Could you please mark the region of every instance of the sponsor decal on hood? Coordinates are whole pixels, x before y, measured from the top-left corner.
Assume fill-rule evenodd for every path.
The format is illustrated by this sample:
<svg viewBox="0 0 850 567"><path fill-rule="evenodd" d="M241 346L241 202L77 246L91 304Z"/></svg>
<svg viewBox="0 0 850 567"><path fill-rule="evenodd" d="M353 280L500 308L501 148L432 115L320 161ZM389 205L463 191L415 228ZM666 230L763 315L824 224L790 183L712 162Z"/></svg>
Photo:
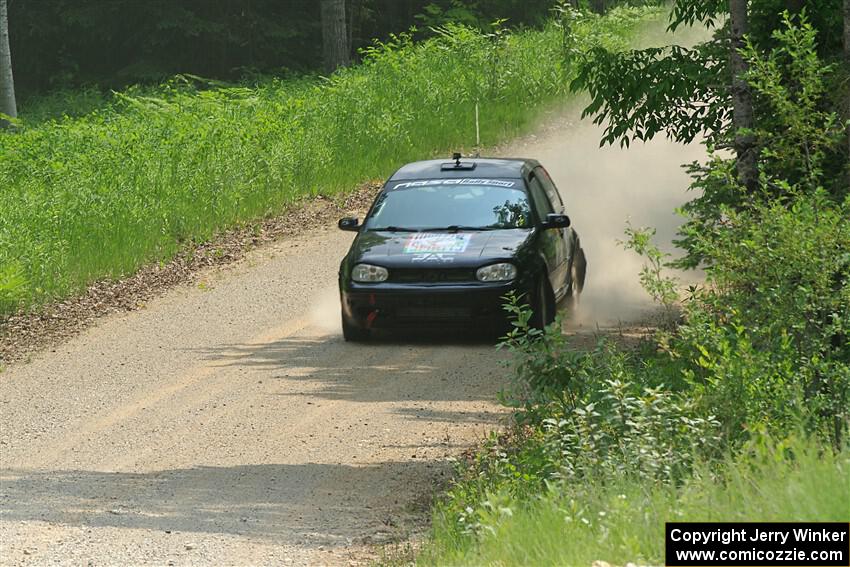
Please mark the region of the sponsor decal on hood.
<svg viewBox="0 0 850 567"><path fill-rule="evenodd" d="M441 254L450 253L461 253L465 252L469 245L472 235L468 234L423 233L417 233L407 238L403 251L406 254L412 254L435 253Z"/></svg>

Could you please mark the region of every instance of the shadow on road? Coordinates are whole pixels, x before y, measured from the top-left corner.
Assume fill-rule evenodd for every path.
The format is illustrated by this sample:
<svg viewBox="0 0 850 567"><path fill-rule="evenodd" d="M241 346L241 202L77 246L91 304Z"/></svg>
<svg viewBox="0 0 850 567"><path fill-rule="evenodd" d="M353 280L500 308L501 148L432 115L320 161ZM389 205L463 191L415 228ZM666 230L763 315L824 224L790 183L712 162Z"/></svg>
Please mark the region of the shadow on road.
<svg viewBox="0 0 850 567"><path fill-rule="evenodd" d="M347 343L337 336L296 336L260 344L232 344L200 351L212 366L233 369L261 370L272 379L285 380L291 383L278 395L312 397L360 402L397 402L492 401L496 393L505 383L508 372L503 363L505 357L490 344L472 343L451 343L422 339L417 344L398 341L362 344ZM431 416L421 413L409 416L427 420ZM293 382L301 386L292 388Z"/></svg>
<svg viewBox="0 0 850 567"><path fill-rule="evenodd" d="M411 525L428 505L427 500L403 501L401 495L432 494L434 483L450 474L450 465L447 461L386 462L370 466L356 466L329 464L277 464L222 467L205 466L148 473L119 473L75 470L39 471L8 469L0 472L0 518L4 523L40 521L86 528L110 527L147 530L165 537L173 532L194 532L236 535L316 546L389 539Z"/></svg>

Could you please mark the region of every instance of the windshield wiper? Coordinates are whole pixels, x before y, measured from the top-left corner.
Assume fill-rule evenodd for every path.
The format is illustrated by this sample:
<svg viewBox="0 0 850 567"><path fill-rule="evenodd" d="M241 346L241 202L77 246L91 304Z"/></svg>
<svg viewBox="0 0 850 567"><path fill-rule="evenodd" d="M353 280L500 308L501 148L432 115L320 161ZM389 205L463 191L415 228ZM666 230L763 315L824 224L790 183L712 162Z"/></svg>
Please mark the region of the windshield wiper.
<svg viewBox="0 0 850 567"><path fill-rule="evenodd" d="M369 228L368 231L398 232L419 232L419 229L410 228L394 226L386 226L388 227L383 227Z"/></svg>

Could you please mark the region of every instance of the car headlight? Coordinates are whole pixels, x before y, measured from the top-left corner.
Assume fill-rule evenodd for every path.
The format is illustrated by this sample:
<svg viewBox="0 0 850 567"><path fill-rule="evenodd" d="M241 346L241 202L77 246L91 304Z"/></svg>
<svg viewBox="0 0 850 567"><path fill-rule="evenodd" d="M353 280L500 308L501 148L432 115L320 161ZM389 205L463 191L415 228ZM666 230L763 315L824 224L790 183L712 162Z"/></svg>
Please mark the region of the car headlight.
<svg viewBox="0 0 850 567"><path fill-rule="evenodd" d="M382 267L368 264L358 264L353 267L351 277L354 282L368 283L381 282L388 280L388 270Z"/></svg>
<svg viewBox="0 0 850 567"><path fill-rule="evenodd" d="M517 274L517 269L513 264L507 263L497 263L479 268L476 272L476 277L479 281L488 282L509 281L515 279Z"/></svg>

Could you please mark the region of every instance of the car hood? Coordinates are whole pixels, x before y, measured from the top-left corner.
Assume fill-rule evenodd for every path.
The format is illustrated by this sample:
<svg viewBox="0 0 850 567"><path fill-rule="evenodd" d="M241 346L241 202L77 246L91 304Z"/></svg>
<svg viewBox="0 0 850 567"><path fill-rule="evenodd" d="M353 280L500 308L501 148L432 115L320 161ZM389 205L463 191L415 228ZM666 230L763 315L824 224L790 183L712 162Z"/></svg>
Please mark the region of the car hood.
<svg viewBox="0 0 850 567"><path fill-rule="evenodd" d="M432 265L444 267L476 267L495 260L512 259L528 240L533 232L529 229L508 229L491 231L427 232L406 233L398 232L362 232L352 245L350 260L354 263L374 263L388 268Z"/></svg>

